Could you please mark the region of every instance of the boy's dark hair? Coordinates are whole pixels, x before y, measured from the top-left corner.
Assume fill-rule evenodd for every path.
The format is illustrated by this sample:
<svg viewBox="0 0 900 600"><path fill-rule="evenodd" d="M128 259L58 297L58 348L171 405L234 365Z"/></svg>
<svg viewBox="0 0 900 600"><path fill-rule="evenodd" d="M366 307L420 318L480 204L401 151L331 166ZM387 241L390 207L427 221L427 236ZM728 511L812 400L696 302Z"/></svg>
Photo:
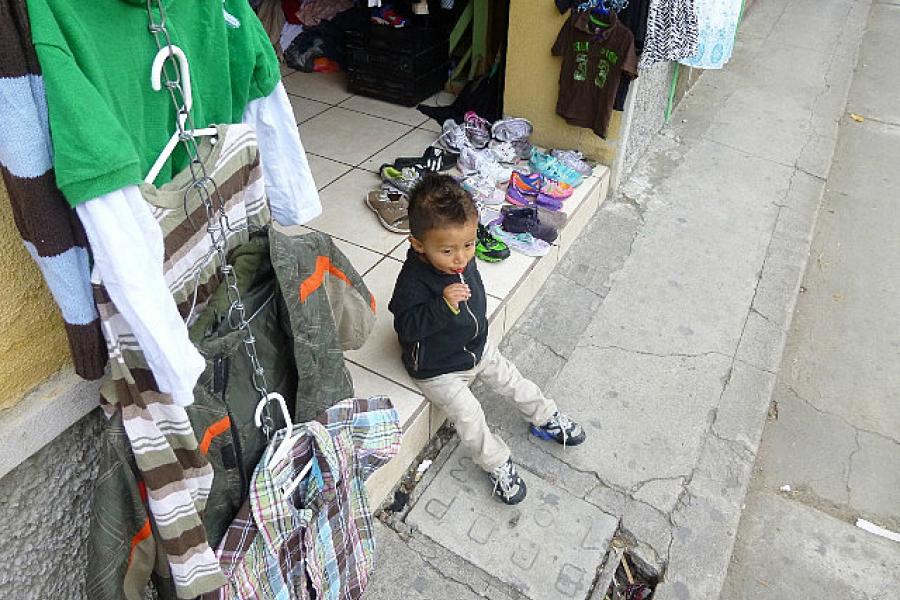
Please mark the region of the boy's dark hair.
<svg viewBox="0 0 900 600"><path fill-rule="evenodd" d="M418 184L410 191L408 212L411 235L420 240L428 231L449 226L460 226L478 218L477 208L468 192L451 176L439 174L426 174Z"/></svg>

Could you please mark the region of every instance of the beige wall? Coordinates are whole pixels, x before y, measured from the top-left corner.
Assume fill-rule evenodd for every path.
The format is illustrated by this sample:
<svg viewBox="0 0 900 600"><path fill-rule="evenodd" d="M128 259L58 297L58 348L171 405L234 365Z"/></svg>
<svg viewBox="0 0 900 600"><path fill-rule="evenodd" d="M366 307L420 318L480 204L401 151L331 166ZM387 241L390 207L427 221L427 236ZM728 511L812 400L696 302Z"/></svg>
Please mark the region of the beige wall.
<svg viewBox="0 0 900 600"><path fill-rule="evenodd" d="M566 17L557 10L554 1L511 0L506 79L504 98L504 113L527 118L536 126L532 139L536 144L547 147L580 149L587 156L604 164L611 164L616 152L622 113L614 112L609 131L608 142L603 140L590 129L570 126L554 112L559 89L558 82L561 59L551 55L551 48Z"/></svg>
<svg viewBox="0 0 900 600"><path fill-rule="evenodd" d="M18 402L23 395L68 362L68 345L59 311L51 297L36 265L24 247L13 222L9 200L4 186L0 180L0 290L0 409L8 408Z"/></svg>

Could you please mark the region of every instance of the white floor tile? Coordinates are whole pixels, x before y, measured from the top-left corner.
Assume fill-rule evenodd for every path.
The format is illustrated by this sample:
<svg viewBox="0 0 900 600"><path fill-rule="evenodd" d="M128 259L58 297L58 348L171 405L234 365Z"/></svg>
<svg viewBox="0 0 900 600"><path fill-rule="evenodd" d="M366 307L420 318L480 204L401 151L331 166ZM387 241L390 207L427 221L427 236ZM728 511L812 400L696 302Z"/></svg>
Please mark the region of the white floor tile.
<svg viewBox="0 0 900 600"><path fill-rule="evenodd" d="M307 156L316 186L320 190L331 183L339 177L352 169L350 166L325 158L312 154L308 154Z"/></svg>
<svg viewBox="0 0 900 600"><path fill-rule="evenodd" d="M323 214L307 224L310 228L327 233L332 236L355 244L380 254L388 254L403 240L403 235L388 231L382 227L376 216L365 203L366 194L380 185L380 179L370 172L357 169L353 169L322 190L320 195L323 206Z"/></svg>
<svg viewBox="0 0 900 600"><path fill-rule="evenodd" d="M436 139L436 133L421 129L414 129L383 150L363 162L359 167L377 172L381 165L387 163L392 163L399 157L420 157L425 151Z"/></svg>
<svg viewBox="0 0 900 600"><path fill-rule="evenodd" d="M310 152L345 163L357 165L384 148L411 130L411 126L405 125L341 108L334 107L310 119L300 126L300 135L305 148Z"/></svg>
<svg viewBox="0 0 900 600"><path fill-rule="evenodd" d="M415 414L421 410L421 406L425 398L420 394L403 387L348 360L345 364L350 372L354 385L354 394L358 397L369 397L379 395L389 396L394 407L399 412L401 426L405 425Z"/></svg>
<svg viewBox="0 0 900 600"><path fill-rule="evenodd" d="M388 304L392 295L395 282L402 264L396 261L388 260L380 263L364 277L369 290L375 295L377 310L377 321L372 334L361 349L345 353L347 358L394 381L402 384L412 389L416 389L415 384L406 372L401 361L401 348L393 324L393 316L388 309Z"/></svg>
<svg viewBox="0 0 900 600"><path fill-rule="evenodd" d="M283 77L283 83L288 93L334 105L348 98L352 95L347 89L347 73L309 73L296 71Z"/></svg>
<svg viewBox="0 0 900 600"><path fill-rule="evenodd" d="M296 123L299 124L327 110L331 105L321 102L298 96L288 95L294 114Z"/></svg>
<svg viewBox="0 0 900 600"><path fill-rule="evenodd" d="M339 239L335 239L335 244L347 257L359 273L363 275L378 263L383 257L383 255Z"/></svg>
<svg viewBox="0 0 900 600"><path fill-rule="evenodd" d="M428 118L414 107L407 107L361 96L353 96L339 104L341 107L375 116L397 121L408 125L417 126L423 123Z"/></svg>
<svg viewBox="0 0 900 600"><path fill-rule="evenodd" d="M537 259L512 251L511 256L505 260L498 263L479 263L479 268L487 293L495 297L502 298L506 297Z"/></svg>
<svg viewBox="0 0 900 600"><path fill-rule="evenodd" d="M391 257L402 261L406 260L408 250L410 246L408 241L404 240L401 244L396 247L390 254Z"/></svg>

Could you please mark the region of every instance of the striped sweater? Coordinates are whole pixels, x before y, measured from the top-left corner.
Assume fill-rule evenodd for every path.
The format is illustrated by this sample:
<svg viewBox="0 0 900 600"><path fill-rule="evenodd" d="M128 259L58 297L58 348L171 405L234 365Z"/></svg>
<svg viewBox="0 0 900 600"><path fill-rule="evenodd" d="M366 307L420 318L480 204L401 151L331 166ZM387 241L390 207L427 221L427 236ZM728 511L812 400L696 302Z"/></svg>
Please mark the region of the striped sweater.
<svg viewBox="0 0 900 600"><path fill-rule="evenodd" d="M26 248L39 267L63 317L76 373L87 379L98 379L103 375L107 353L90 287L90 250L82 224L57 187L53 169L47 109L42 75L31 39L30 27L24 0L0 0L0 175L9 195L14 221Z"/></svg>
<svg viewBox="0 0 900 600"><path fill-rule="evenodd" d="M205 507L213 480L213 470L199 446L185 408L175 403L169 395L161 393L131 330L95 274L94 292L109 350L112 380L102 390L108 417L120 409L122 422L147 492L147 504L179 598L191 598L218 588L225 583L216 558L210 549L200 516ZM185 170L160 189L145 183L140 189L162 231L164 242L164 278L183 317L197 317L220 282L218 255L212 252L205 210L197 194L187 193L192 183L190 172ZM201 139L200 149L206 171L224 203L229 227L225 234L231 249L249 239L249 229L265 227L270 221L255 134L248 125L219 126L218 142L212 147L208 138Z"/></svg>

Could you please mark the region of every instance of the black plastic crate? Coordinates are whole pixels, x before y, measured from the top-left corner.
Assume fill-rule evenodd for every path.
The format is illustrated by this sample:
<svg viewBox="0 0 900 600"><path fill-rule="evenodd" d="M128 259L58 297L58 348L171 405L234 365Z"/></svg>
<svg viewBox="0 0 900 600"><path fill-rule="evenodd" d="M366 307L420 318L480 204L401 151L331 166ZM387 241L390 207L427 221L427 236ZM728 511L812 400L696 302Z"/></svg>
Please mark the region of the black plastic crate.
<svg viewBox="0 0 900 600"><path fill-rule="evenodd" d="M363 47L348 45L346 54L348 70L375 74L382 73L397 78L414 79L430 73L435 69L448 63L449 49L446 41L415 54L399 53Z"/></svg>
<svg viewBox="0 0 900 600"><path fill-rule="evenodd" d="M345 32L348 45L367 48L371 50L382 50L394 53L417 54L435 46L436 41L449 39L447 32L441 29L414 25L409 25L399 28L373 24L368 24L358 29Z"/></svg>
<svg viewBox="0 0 900 600"><path fill-rule="evenodd" d="M377 73L362 71L350 71L348 88L351 93L370 97L405 106L414 106L442 89L448 77L449 64L445 63L432 71L415 79L397 78L392 77L385 73Z"/></svg>

